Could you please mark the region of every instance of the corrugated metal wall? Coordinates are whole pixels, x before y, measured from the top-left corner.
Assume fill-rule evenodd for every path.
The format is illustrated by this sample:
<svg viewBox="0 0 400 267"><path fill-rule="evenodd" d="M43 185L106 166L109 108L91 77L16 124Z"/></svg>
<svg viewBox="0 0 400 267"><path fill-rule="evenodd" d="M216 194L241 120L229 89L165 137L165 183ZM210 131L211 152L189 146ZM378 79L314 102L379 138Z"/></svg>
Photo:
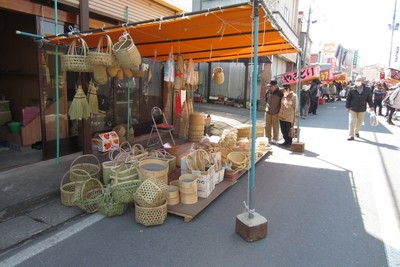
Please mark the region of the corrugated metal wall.
<svg viewBox="0 0 400 267"><path fill-rule="evenodd" d="M141 21L156 18L163 16L164 17L174 15L176 14L175 11L167 7L161 5L153 1L145 0L137 0L133 1L123 0L111 0L107 1L101 0L89 0L89 7L90 11L99 14L122 21L126 21L126 7L130 8L129 9L129 21L132 22ZM79 0L63 0L64 3L69 4L73 6L79 6Z"/></svg>

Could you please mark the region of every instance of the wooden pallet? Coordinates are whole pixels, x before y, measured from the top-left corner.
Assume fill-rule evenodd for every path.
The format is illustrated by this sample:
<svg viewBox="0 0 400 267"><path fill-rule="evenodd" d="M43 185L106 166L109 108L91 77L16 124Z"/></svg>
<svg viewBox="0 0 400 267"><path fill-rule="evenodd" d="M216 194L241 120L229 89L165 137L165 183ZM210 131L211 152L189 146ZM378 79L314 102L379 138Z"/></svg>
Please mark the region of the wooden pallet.
<svg viewBox="0 0 400 267"><path fill-rule="evenodd" d="M208 198L198 198L198 202L194 204L184 204L180 203L172 206L168 206L168 213L176 215L183 217L185 222L189 222L202 211L211 203L217 198L226 190L238 182L236 181L248 171L240 171L238 177L234 180L225 180L215 186L215 188L212 192ZM256 160L256 164L258 162L268 154L268 152Z"/></svg>

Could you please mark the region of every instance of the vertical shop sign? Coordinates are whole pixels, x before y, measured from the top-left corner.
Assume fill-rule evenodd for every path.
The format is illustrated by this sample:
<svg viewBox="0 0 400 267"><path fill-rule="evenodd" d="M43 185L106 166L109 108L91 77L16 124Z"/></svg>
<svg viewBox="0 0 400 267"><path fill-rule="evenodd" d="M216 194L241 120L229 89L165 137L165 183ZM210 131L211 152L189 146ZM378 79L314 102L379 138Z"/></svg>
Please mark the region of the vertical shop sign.
<svg viewBox="0 0 400 267"><path fill-rule="evenodd" d="M355 50L354 53L353 62L353 66L357 66L358 60L358 50Z"/></svg>

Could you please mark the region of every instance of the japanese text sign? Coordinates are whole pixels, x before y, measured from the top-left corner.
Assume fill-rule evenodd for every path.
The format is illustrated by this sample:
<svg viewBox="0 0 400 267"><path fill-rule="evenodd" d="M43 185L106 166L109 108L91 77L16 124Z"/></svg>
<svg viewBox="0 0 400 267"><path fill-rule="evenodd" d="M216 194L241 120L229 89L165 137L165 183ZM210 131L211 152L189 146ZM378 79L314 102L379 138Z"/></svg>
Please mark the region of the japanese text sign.
<svg viewBox="0 0 400 267"><path fill-rule="evenodd" d="M333 77L331 69L327 69L327 70L320 71L320 81L330 81L334 78Z"/></svg>
<svg viewBox="0 0 400 267"><path fill-rule="evenodd" d="M334 75L334 80L338 82L342 82L347 81L347 74L345 73L342 74Z"/></svg>
<svg viewBox="0 0 400 267"><path fill-rule="evenodd" d="M281 75L282 80L284 84L291 84L299 82L299 77L301 81L308 80L315 78L319 78L320 72L320 66L318 65L314 65L316 66L311 66L300 70L300 75L298 71L295 71Z"/></svg>

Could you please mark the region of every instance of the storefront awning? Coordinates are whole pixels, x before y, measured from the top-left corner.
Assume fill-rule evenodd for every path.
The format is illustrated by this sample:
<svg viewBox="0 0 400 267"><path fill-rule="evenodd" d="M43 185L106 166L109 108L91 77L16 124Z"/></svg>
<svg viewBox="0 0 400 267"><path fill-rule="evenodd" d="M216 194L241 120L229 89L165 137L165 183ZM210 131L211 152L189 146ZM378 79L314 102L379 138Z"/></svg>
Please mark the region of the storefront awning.
<svg viewBox="0 0 400 267"><path fill-rule="evenodd" d="M142 57L160 61L166 61L171 50L175 54L183 54L185 58L191 58L196 62L231 60L242 58L248 58L253 56L253 25L252 14L253 8L250 3L241 4L185 14L164 18L159 18L149 21L129 23L123 27L119 26L93 30L70 36L49 36L45 38L54 43L69 45L76 37L82 37L91 48L97 47L100 36L107 33L115 44L119 38L126 30L131 35ZM259 10L259 33L258 56L299 52L298 48L293 41L288 39L285 33L272 16L269 10L260 5Z"/></svg>

